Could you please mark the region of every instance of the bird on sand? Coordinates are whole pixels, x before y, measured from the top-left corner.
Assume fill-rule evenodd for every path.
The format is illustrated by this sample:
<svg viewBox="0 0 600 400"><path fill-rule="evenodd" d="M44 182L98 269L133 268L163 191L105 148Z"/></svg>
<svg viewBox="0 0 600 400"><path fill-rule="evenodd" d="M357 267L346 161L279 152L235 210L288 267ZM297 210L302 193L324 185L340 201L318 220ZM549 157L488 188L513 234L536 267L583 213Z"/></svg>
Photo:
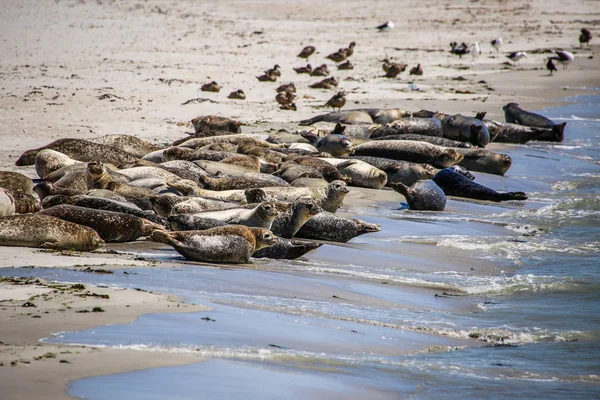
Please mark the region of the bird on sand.
<svg viewBox="0 0 600 400"><path fill-rule="evenodd" d="M228 96L228 98L233 99L245 100L246 98L245 93L242 91L244 90L238 89L240 90L232 91Z"/></svg>
<svg viewBox="0 0 600 400"><path fill-rule="evenodd" d="M303 49L297 56L297 57L306 59L307 61L307 63L309 58L316 50L317 49L313 46L307 46L303 48Z"/></svg>
<svg viewBox="0 0 600 400"><path fill-rule="evenodd" d="M473 58L474 59L478 58L481 53L481 51L478 42L474 42L471 47L471 54Z"/></svg>
<svg viewBox="0 0 600 400"><path fill-rule="evenodd" d="M338 111L345 105L346 101L346 97L344 92L342 91L343 92L339 92L328 100L328 102L323 106L326 107L332 107L335 112L335 108L338 108Z"/></svg>
<svg viewBox="0 0 600 400"><path fill-rule="evenodd" d="M385 75L386 78L395 78L402 72L407 68L407 65L403 63L392 63L387 70L386 74Z"/></svg>
<svg viewBox="0 0 600 400"><path fill-rule="evenodd" d="M421 67L421 64L419 64L415 67L411 68L410 73L410 75L416 75L420 76L423 75L423 71Z"/></svg>
<svg viewBox="0 0 600 400"><path fill-rule="evenodd" d="M307 66L301 67L294 67L293 69L299 74L304 73L311 74L312 72L312 68L310 64L305 65Z"/></svg>
<svg viewBox="0 0 600 400"><path fill-rule="evenodd" d="M273 68L263 71L268 75L272 75L278 77L282 76L281 75L281 71L279 70L280 66L277 64L275 64Z"/></svg>
<svg viewBox="0 0 600 400"><path fill-rule="evenodd" d="M571 53L567 51L561 50L556 50L555 52L557 56L553 58L562 64L563 64L563 69L567 69L569 63L574 59L574 55Z"/></svg>
<svg viewBox="0 0 600 400"><path fill-rule="evenodd" d="M278 92L284 92L284 91L296 93L296 88L294 84L295 83L289 83L287 84L283 84L279 86L276 90Z"/></svg>
<svg viewBox="0 0 600 400"><path fill-rule="evenodd" d="M581 31L581 33L579 37L580 46L583 47L584 44L588 44L589 47L589 42L591 41L592 35L590 31L586 28L582 28Z"/></svg>
<svg viewBox="0 0 600 400"><path fill-rule="evenodd" d="M519 62L522 58L526 58L527 56L526 52L522 51L516 51L518 52L513 52L506 56L517 65Z"/></svg>
<svg viewBox="0 0 600 400"><path fill-rule="evenodd" d="M546 64L546 68L550 71L550 75L553 75L553 71L557 71L557 68L553 61L554 59L554 57L549 57L547 62Z"/></svg>
<svg viewBox="0 0 600 400"><path fill-rule="evenodd" d="M455 42L451 42L450 44L451 48L450 52L455 55L458 55L460 59L461 57L462 59L462 55L469 54L470 50L469 46L464 42L463 41L460 45Z"/></svg>
<svg viewBox="0 0 600 400"><path fill-rule="evenodd" d="M329 75L329 70L326 64L322 64L322 65L313 69L311 73L312 76L325 76Z"/></svg>
<svg viewBox="0 0 600 400"><path fill-rule="evenodd" d="M499 52L499 50L502 45L502 38L496 38L490 42L491 46L494 47L495 51L498 52Z"/></svg>
<svg viewBox="0 0 600 400"><path fill-rule="evenodd" d="M384 23L376 27L379 31L379 32L383 32L388 31L394 28L395 26L393 22L389 20Z"/></svg>
<svg viewBox="0 0 600 400"><path fill-rule="evenodd" d="M340 64L336 67L340 70L349 70L354 69L354 66L350 60L348 60L343 63Z"/></svg>
<svg viewBox="0 0 600 400"><path fill-rule="evenodd" d="M220 91L220 87L216 81L211 81L213 82L207 83L201 86L201 90L203 91L218 92Z"/></svg>

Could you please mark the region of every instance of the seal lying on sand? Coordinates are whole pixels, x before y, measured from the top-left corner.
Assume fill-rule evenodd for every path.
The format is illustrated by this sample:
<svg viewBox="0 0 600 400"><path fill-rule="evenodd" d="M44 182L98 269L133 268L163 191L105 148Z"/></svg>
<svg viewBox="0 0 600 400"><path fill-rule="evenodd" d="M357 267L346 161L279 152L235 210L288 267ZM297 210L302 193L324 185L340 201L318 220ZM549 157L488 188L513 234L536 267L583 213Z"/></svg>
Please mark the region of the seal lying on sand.
<svg viewBox="0 0 600 400"><path fill-rule="evenodd" d="M340 122L346 124L368 123L385 124L407 116L409 114L405 111L400 109L357 109L341 112L335 112L319 115L306 120L300 121L299 125L311 125L318 122Z"/></svg>
<svg viewBox="0 0 600 400"><path fill-rule="evenodd" d="M243 190L251 188L280 186L284 187L290 185L285 181L278 177L265 174L248 173L247 175L239 176L217 178L213 178L206 176L201 176L198 183L204 189L217 191L236 190Z"/></svg>
<svg viewBox="0 0 600 400"><path fill-rule="evenodd" d="M557 124L548 118L539 114L527 111L521 109L517 103L509 103L503 107L503 109L505 116L506 122L532 127L554 129L554 136L560 143L564 138L564 130L567 122Z"/></svg>
<svg viewBox="0 0 600 400"><path fill-rule="evenodd" d="M550 128L529 127L524 125L510 123L502 124L500 131L496 138L495 137L494 142L517 143L523 144L531 140L562 142L564 139L564 129L566 122L561 124L557 124Z"/></svg>
<svg viewBox="0 0 600 400"><path fill-rule="evenodd" d="M351 219L339 216L329 212L322 212L308 220L297 233L296 236L302 238L346 243L354 237L367 233L380 231L380 226L376 224L372 224L356 219Z"/></svg>
<svg viewBox="0 0 600 400"><path fill-rule="evenodd" d="M399 182L397 183L392 183L390 186L405 197L411 210L443 211L445 209L446 201L446 197L443 190L432 180L422 180L409 187Z"/></svg>
<svg viewBox="0 0 600 400"><path fill-rule="evenodd" d="M14 214L16 209L15 204L13 197L9 191L3 188L0 188L0 217L8 216Z"/></svg>
<svg viewBox="0 0 600 400"><path fill-rule="evenodd" d="M379 157L359 156L351 156L351 158L361 160L370 164L385 172L387 175L387 181L386 185L389 186L395 182L401 182L409 187L419 180L430 179L434 176L437 171L437 169L428 164L424 164L393 160Z"/></svg>
<svg viewBox="0 0 600 400"><path fill-rule="evenodd" d="M172 246L187 259L194 261L220 263L247 263L254 252L262 248L275 245L279 239L270 231L263 228L253 228L236 225L230 225L199 231L188 231L170 232L162 230L155 230L149 238L154 241L168 244Z"/></svg>
<svg viewBox="0 0 600 400"><path fill-rule="evenodd" d="M83 163L80 161L74 160L66 155L57 151L50 149L43 149L35 156L35 169L38 176L43 179L52 172L56 171L65 166L79 163Z"/></svg>
<svg viewBox="0 0 600 400"><path fill-rule="evenodd" d="M387 141L373 141L364 143L355 147L354 155L380 157L397 160L421 163L427 163L439 168L443 168L451 166L461 161L463 157L456 149L446 148L424 142L405 140L391 140Z"/></svg>
<svg viewBox="0 0 600 400"><path fill-rule="evenodd" d="M311 197L302 197L292 203L286 202L281 202L275 203L278 210L278 214L274 220L271 228L272 232L281 237L286 238L292 238L303 225L312 217L322 212L322 208L317 205Z"/></svg>
<svg viewBox="0 0 600 400"><path fill-rule="evenodd" d="M513 163L511 157L505 154L496 153L483 149L466 149L458 148L455 150L462 154L464 158L457 164L470 170L500 175L504 175Z"/></svg>
<svg viewBox="0 0 600 400"><path fill-rule="evenodd" d="M474 199L496 201L496 202L512 200L526 200L528 196L523 192L511 192L501 193L479 184L450 168L440 170L434 177L433 180L443 190L446 195Z"/></svg>
<svg viewBox="0 0 600 400"><path fill-rule="evenodd" d="M442 137L443 135L442 122L437 118L413 118L409 117L407 118L403 118L382 126L376 129L374 129L371 135L371 139L377 138L390 135L415 134L437 137Z"/></svg>
<svg viewBox="0 0 600 400"><path fill-rule="evenodd" d="M33 190L34 186L33 181L28 177L18 172L4 171L0 171L0 187L12 192L21 191L27 194L34 194Z"/></svg>
<svg viewBox="0 0 600 400"><path fill-rule="evenodd" d="M91 139L89 141L110 146L120 149L136 157L140 158L149 153L159 150L160 147L140 139L132 135L118 134L111 134Z"/></svg>
<svg viewBox="0 0 600 400"><path fill-rule="evenodd" d="M378 189L382 188L387 183L387 173L366 162L356 159L348 159L326 158L325 161L336 166L340 173L350 178L350 185L354 186Z"/></svg>
<svg viewBox="0 0 600 400"><path fill-rule="evenodd" d="M442 118L443 136L448 139L464 142L469 142L480 147L485 147L490 141L490 134L482 120L457 114L450 116L446 116Z"/></svg>
<svg viewBox="0 0 600 400"><path fill-rule="evenodd" d="M467 142L462 142L445 138L444 137L430 136L415 134L396 134L374 138L374 140L410 140L421 141L425 142L439 146L447 147L451 147L472 148L471 144Z"/></svg>
<svg viewBox="0 0 600 400"><path fill-rule="evenodd" d="M134 241L141 237L149 236L154 229L165 229L160 225L155 224L147 220L128 214L118 212L99 210L83 207L63 204L40 211L38 214L56 217L62 220L71 222L90 227L96 231L105 242L123 242Z"/></svg>
<svg viewBox="0 0 600 400"><path fill-rule="evenodd" d="M239 208L217 211L209 211L196 214L195 215L201 218L213 219L236 225L243 225L251 227L260 227L270 229L273 222L278 213L275 205L271 202L262 202L253 209Z"/></svg>
<svg viewBox="0 0 600 400"><path fill-rule="evenodd" d="M241 127L242 123L231 119L212 115L206 116L201 116L194 118L191 122L194 127L196 133L210 131L219 130L232 132L241 133Z"/></svg>
<svg viewBox="0 0 600 400"><path fill-rule="evenodd" d="M335 157L343 157L352 153L353 145L352 141L343 135L337 134L329 134L323 137L318 137L313 133L309 131L303 131L299 134L307 140L312 140L312 144L316 147L318 151L328 153Z"/></svg>
<svg viewBox="0 0 600 400"><path fill-rule="evenodd" d="M136 162L136 157L118 148L80 139L65 138L57 140L45 146L24 152L14 164L18 166L22 166L33 165L35 162L35 158L40 151L44 149L51 149L64 154L75 160L86 162L93 161L99 161L116 165L129 164Z"/></svg>
<svg viewBox="0 0 600 400"><path fill-rule="evenodd" d="M104 244L103 240L99 237L98 233L91 228L59 219L51 216L35 214L26 214L24 215L13 215L0 218L0 246L38 247L54 249L72 249L78 251L92 251Z"/></svg>

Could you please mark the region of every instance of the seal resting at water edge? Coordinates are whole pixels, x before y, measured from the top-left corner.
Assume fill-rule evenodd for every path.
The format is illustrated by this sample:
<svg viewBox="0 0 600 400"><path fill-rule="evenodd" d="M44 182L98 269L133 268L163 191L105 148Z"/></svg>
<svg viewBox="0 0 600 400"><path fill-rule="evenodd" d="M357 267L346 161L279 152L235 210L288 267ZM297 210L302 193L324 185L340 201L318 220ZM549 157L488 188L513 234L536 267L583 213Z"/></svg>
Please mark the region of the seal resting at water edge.
<svg viewBox="0 0 600 400"><path fill-rule="evenodd" d="M410 209L415 210L442 211L445 209L446 201L446 197L444 191L432 180L422 180L409 187L400 182L391 184L392 189L403 195L406 199Z"/></svg>
<svg viewBox="0 0 600 400"><path fill-rule="evenodd" d="M450 168L440 170L433 178L433 181L443 190L446 195L465 198L494 201L498 202L512 200L526 200L528 196L523 192L509 192L501 193L477 183L472 180L468 177Z"/></svg>
<svg viewBox="0 0 600 400"><path fill-rule="evenodd" d="M222 263L248 263L252 254L262 248L275 245L279 239L270 231L263 228L253 228L237 225L229 225L206 230L169 232L162 230L155 230L149 238L154 241L171 245L182 255L189 260L201 262Z"/></svg>

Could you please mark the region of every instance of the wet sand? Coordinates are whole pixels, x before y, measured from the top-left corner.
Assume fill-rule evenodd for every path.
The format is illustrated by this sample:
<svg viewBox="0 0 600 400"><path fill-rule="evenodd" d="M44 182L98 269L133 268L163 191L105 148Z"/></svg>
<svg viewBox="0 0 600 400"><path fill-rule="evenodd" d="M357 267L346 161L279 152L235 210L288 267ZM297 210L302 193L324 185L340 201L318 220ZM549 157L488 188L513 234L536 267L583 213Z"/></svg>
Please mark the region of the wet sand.
<svg viewBox="0 0 600 400"><path fill-rule="evenodd" d="M353 71L338 71L328 63L349 98L346 108L397 107L412 111L423 109L468 113L487 111L489 118L503 120L501 106L512 100L531 110L557 104L558 98L580 93L585 88L599 86L599 47L578 49L578 31L594 18L594 2L557 1L457 3L447 6L433 0L399 8L396 1L349 1L344 5L311 1L292 5L275 2L224 1L216 2L145 2L71 1L7 1L0 12L2 61L0 107L0 168L36 177L33 167L14 167L14 162L22 152L64 137L90 138L112 133L127 133L162 145L182 137L193 130L189 121L200 115L215 114L244 121L243 132L264 134L280 128L297 129L297 121L328 111L321 106L336 92L307 88L320 78L295 74L291 68L305 63L295 55L306 45L314 44L319 52L310 63L317 66L325 61L324 56L356 40ZM201 357L184 354L156 354L136 351L62 346L37 343L54 332L129 322L141 314L199 311L198 307L170 300L169 296L109 288L92 288L94 293L110 295L110 300L74 297L72 293L55 294L44 286L0 284L0 385L8 398L68 398L64 391L68 382L82 377L200 361ZM425 229L417 222L402 221L401 225L391 221L382 232L361 237L344 246L324 246L311 255L311 259L361 264L372 262L365 250L376 247L382 263L406 263L419 270L433 270L442 262L455 271L473 271L468 255L445 251L423 243L387 243L380 240L407 235L419 236ZM121 273L149 266L174 267L195 263L139 260L142 253L166 251L164 246L140 241L134 243L107 247L122 253L64 254L17 248L0 248L4 266L107 269ZM352 189L339 213L377 222L367 211L374 201L392 207L403 199L396 192ZM572 51L576 58L565 72L561 69L550 78L544 66L548 53L536 54L536 49L563 48ZM382 78L381 61L385 57L414 66L419 61L425 71L422 77L409 77L406 72L393 80ZM293 81L299 89L298 112L280 111L274 99L276 86ZM479 41L483 53L475 62L469 55L460 59L449 54L449 41ZM436 288L410 288L404 301L412 306L429 305ZM483 176L481 183L491 182L498 190L526 190L518 180ZM277 83L263 83L254 78L278 62L284 72ZM505 65L507 51L527 50L531 55L517 67ZM447 211L476 207L495 209L495 205L450 202ZM33 296L48 294L53 297L31 309L20 306ZM215 79L223 86L220 93L200 92L200 85ZM488 263L471 273L485 276L498 273L498 266ZM396 29L382 34L373 28L387 19L395 21ZM501 53L495 54L488 41L499 36L505 38ZM226 99L229 92L243 88L248 98L244 101ZM257 273L276 269L274 262L254 264ZM75 313L74 309L89 309L101 306L106 312ZM373 300L371 295L351 299L358 306ZM460 298L450 300L451 307L468 307ZM351 298L357 286L335 294ZM421 338L423 348L440 340ZM286 285L293 288L293 273L285 277ZM320 296L296 289L308 299ZM502 150L502 145L491 144L489 150ZM73 309L59 312L66 301ZM387 294L383 288L378 294L383 302ZM248 290L259 291L256 281ZM414 351L406 345L398 350ZM409 89L412 82L419 90Z"/></svg>

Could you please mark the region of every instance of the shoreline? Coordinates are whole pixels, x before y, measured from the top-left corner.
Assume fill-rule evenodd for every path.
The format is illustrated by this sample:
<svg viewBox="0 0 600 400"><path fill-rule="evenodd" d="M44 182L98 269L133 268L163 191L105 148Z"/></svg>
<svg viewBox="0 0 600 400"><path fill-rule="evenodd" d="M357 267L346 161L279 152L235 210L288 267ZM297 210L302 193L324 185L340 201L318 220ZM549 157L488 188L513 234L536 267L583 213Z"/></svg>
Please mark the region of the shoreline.
<svg viewBox="0 0 600 400"><path fill-rule="evenodd" d="M387 107L469 113L488 111L487 118L503 121L502 106L512 100L533 111L565 104L562 98L589 92L600 86L600 46L579 50L569 69L547 78L542 54L533 55L522 69L503 70L504 54L508 51L557 47L572 48L579 22L579 14L561 15L563 33L544 36L541 30L514 34L512 40L493 60L486 51L477 61L447 57L446 41L478 37L483 25L474 18L450 26L451 13L442 7L431 9L431 18L448 19L433 36L423 39L419 21L423 8L390 10L389 18L407 23L393 32L406 48L445 48L438 54L421 51L392 51L389 45L398 42L369 31L357 31L355 27L323 19L330 13L340 13L336 6L321 4L323 17L312 22L314 4L297 9L297 20L292 19L284 30L276 26L279 18L290 10L276 4L264 10L254 3L245 10L225 2L211 10L185 1L177 7L164 3L165 15L147 5L136 9L120 3L115 5L56 2L22 4L12 1L0 15L0 21L7 22L7 38L0 46L6 55L1 64L6 71L0 75L7 96L0 97L0 116L6 131L0 138L0 168L35 176L33 167L15 167L14 161L24 151L63 137L90 138L112 133L128 133L156 142L168 142L184 136L190 129L189 120L199 115L216 114L248 122L243 133L263 133L280 128L297 129L296 121L330 111L319 106L335 92L307 89L317 78L295 75L289 70L305 61L293 57L308 42L320 43L320 57L358 36L356 72L333 71L353 97L346 108ZM87 287L92 293L109 295L110 299L76 297L74 292L27 309L20 306L35 296L53 295L48 286L27 285L25 291L12 292L10 285L0 282L0 383L9 399L71 398L66 392L69 382L86 377L200 362L200 356L162 352L158 360L155 352L61 345L38 342L52 333L132 322L144 314L206 311L206 307L196 306L169 295L125 289ZM6 264L20 269L29 266L102 269L128 271L155 264L138 258L135 250L147 246L139 241L133 245L110 246L124 253L81 253L70 257L31 249L0 248ZM270 66L276 59L286 71L280 82L298 81L302 97L298 113L280 111L274 103L274 85L257 83L254 76ZM422 58L426 73L421 77L402 76L392 81L381 78L380 58L391 54L395 60L413 63ZM365 14L353 23L371 27L388 13L366 7L364 2L353 1L345 14L361 11ZM534 1L530 6L532 14L546 7L548 11L537 16L546 29L567 3ZM485 37L517 30L523 17L502 16L499 25L492 27ZM65 301L82 310L101 306L107 312L73 313L70 319L54 318ZM199 85L212 77L224 80L224 89L217 95L198 91ZM370 199L352 188L345 208L368 205ZM242 87L251 96L243 103L225 99L228 91ZM433 289L410 288L416 298L433 293ZM209 99L201 103L182 107L184 101L197 97ZM159 261L162 268L193 264ZM423 91L409 92L408 82L415 82ZM71 35L82 35L77 45L68 41ZM492 265L478 274L493 274ZM456 94L455 90L470 90L473 94ZM502 144L490 144L489 149L502 149ZM198 27L207 19L210 29ZM112 100L99 100L104 95L112 95ZM463 75L466 81L452 80ZM156 31L148 32L149 23ZM335 28L337 36L328 34Z"/></svg>

